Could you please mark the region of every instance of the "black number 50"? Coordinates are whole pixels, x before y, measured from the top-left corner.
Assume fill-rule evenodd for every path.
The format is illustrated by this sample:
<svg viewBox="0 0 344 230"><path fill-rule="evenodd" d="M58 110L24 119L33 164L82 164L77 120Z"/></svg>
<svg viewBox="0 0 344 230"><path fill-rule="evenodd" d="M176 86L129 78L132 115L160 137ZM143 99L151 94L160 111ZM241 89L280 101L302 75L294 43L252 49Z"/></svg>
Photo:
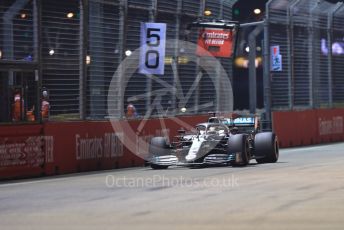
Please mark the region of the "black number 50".
<svg viewBox="0 0 344 230"><path fill-rule="evenodd" d="M156 69L159 65L160 59L159 52L155 50L149 50L149 48L146 52L145 57L145 66L148 68L152 69ZM160 29L156 28L148 28L147 31L147 36L146 34L147 39L146 43L148 47L158 47L160 44L160 35L152 32L160 32ZM155 60L153 57L154 63L149 63L150 57L151 56L155 56Z"/></svg>

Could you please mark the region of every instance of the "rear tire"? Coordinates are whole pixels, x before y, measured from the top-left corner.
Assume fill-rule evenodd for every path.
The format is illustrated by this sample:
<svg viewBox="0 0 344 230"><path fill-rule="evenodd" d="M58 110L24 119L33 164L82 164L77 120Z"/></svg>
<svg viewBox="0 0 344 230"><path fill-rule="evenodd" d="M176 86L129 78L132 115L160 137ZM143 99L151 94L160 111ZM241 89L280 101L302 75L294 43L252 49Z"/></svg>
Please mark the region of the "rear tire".
<svg viewBox="0 0 344 230"><path fill-rule="evenodd" d="M239 152L241 153L242 162L238 163L239 162L231 163L232 166L245 166L249 164L250 158L250 153L249 142L247 138L247 135L241 134L235 134L237 135L230 136L228 140L228 154L235 154Z"/></svg>
<svg viewBox="0 0 344 230"><path fill-rule="evenodd" d="M258 156L263 156L265 157L261 158L256 159L257 163L274 163L278 161L279 155L279 150L278 139L276 135L274 133L270 132L265 132L263 133L258 133L255 137L255 144L254 142L255 150L255 155Z"/></svg>
<svg viewBox="0 0 344 230"><path fill-rule="evenodd" d="M265 162L265 158L259 158L255 160L257 161L256 162L259 164L267 163Z"/></svg>

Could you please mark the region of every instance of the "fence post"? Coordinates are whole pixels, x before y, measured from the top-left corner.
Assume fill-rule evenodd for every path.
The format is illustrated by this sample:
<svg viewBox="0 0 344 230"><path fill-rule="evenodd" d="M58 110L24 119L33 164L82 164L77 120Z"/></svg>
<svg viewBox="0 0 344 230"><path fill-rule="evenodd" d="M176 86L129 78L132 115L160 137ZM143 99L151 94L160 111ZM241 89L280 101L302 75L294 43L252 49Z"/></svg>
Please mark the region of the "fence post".
<svg viewBox="0 0 344 230"><path fill-rule="evenodd" d="M273 0L270 0L266 5L266 16L264 24L264 50L263 54L264 60L263 76L264 92L264 99L265 115L266 127L263 128L267 130L272 130L271 105L271 94L270 63L270 50L269 46L270 42L269 41L270 37L269 30L269 11L270 5Z"/></svg>
<svg viewBox="0 0 344 230"><path fill-rule="evenodd" d="M250 113L254 114L256 113L257 101L257 92L256 63L256 39L259 34L262 30L263 29L261 25L259 24L249 35L248 39L249 43L249 103Z"/></svg>
<svg viewBox="0 0 344 230"><path fill-rule="evenodd" d="M41 107L41 99L42 77L42 32L41 21L42 17L41 12L41 0L38 0L34 1L34 33L34 37L36 37L34 40L34 53L34 57L36 60L38 64L38 68L35 72L35 80L37 80L36 99L36 105L35 114L36 120L42 121L41 120L41 115L40 111Z"/></svg>
<svg viewBox="0 0 344 230"><path fill-rule="evenodd" d="M309 32L308 31L309 44L308 48L309 70L310 75L309 84L309 104L310 108L315 108L317 105L317 101L315 95L317 85L315 81L316 79L316 74L319 74L315 71L314 60L315 62L314 40L314 22L313 20L314 16L314 12L317 8L318 7L318 3L317 3L310 9L309 22L309 28L308 26Z"/></svg>
<svg viewBox="0 0 344 230"><path fill-rule="evenodd" d="M80 57L79 64L80 68L79 87L79 91L80 95L79 100L79 109L80 119L84 120L85 118L86 120L86 95L87 73L87 69L86 60L88 45L88 28L89 10L88 12L89 7L88 0L80 0L80 45L79 43L80 49Z"/></svg>
<svg viewBox="0 0 344 230"><path fill-rule="evenodd" d="M123 60L126 47L126 46L127 22L127 17L128 5L127 0L120 0L120 7L119 11L120 15L119 30L119 45L118 43L119 51L119 56L120 64ZM125 80L125 71L124 66L120 66L118 77L120 78L115 80L118 81L118 91L117 95L120 95L118 96L117 109L117 115L119 118L123 118L125 114L123 109L124 103Z"/></svg>
<svg viewBox="0 0 344 230"><path fill-rule="evenodd" d="M329 107L332 108L333 106L333 60L332 56L333 32L333 19L334 15L337 11L343 4L344 3L340 2L336 4L336 5L332 10L328 12L327 29L327 38L328 44L327 42L328 52L328 91L329 103Z"/></svg>
<svg viewBox="0 0 344 230"><path fill-rule="evenodd" d="M294 105L294 89L295 91L294 84L294 34L294 22L292 13L294 9L294 7L301 1L299 0L293 0L288 7L287 11L288 29L287 31L288 35L288 56L289 68L288 72L289 80L288 79L289 84L288 88L289 94L289 109L293 111Z"/></svg>

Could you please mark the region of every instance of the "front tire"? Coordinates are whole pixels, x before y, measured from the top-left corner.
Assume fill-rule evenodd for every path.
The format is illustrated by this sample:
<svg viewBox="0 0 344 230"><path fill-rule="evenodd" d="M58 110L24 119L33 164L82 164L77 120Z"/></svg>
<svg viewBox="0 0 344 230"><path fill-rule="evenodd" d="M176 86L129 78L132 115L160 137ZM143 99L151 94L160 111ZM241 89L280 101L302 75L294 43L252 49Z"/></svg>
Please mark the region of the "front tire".
<svg viewBox="0 0 344 230"><path fill-rule="evenodd" d="M149 151L149 152L153 157L154 159L154 156L161 156L168 155L170 152L170 150L165 138L163 137L153 137L150 142ZM150 165L152 169L166 169L170 166L166 165L161 165L153 163L150 164Z"/></svg>
<svg viewBox="0 0 344 230"><path fill-rule="evenodd" d="M276 135L274 133L270 132L265 132L263 133L258 133L255 137L255 144L254 142L255 150L255 155L258 156L263 156L265 157L261 158L256 159L257 163L275 163L278 161L279 155L279 150L278 139Z"/></svg>
<svg viewBox="0 0 344 230"><path fill-rule="evenodd" d="M150 154L154 156L161 156L168 155L170 152L170 150L165 138L163 137L153 137L150 142L149 151Z"/></svg>
<svg viewBox="0 0 344 230"><path fill-rule="evenodd" d="M163 169L167 169L169 166L162 165L152 164L151 163L151 168L155 170Z"/></svg>
<svg viewBox="0 0 344 230"><path fill-rule="evenodd" d="M227 148L228 154L235 154L240 153L241 155L241 162L231 162L230 164L233 166L246 166L249 164L250 158L250 153L249 142L247 136L248 135L241 134L237 134L229 137L228 142L228 150Z"/></svg>

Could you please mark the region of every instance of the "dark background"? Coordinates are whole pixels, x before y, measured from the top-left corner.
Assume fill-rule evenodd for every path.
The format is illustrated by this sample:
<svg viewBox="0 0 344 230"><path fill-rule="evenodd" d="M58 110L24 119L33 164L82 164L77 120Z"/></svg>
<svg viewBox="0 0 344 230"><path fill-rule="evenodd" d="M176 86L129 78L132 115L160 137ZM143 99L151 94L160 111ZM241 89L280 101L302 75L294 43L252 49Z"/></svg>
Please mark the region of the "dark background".
<svg viewBox="0 0 344 230"><path fill-rule="evenodd" d="M264 20L265 12L265 6L268 0L239 0L233 7L233 20L241 23L245 23L259 21ZM233 74L233 82L234 104L234 110L245 110L249 109L249 101L248 68L239 68L234 65ZM257 108L264 108L263 93L263 69L261 65L257 69ZM257 8L261 9L261 14L256 15L252 12ZM248 54L242 50L238 50L238 54L244 54L248 59ZM339 0L327 0L328 2L335 3L339 2ZM261 52L257 52L257 56L261 56ZM258 38L257 45L261 42ZM261 34L261 40L263 37ZM240 49L239 47L236 48Z"/></svg>

